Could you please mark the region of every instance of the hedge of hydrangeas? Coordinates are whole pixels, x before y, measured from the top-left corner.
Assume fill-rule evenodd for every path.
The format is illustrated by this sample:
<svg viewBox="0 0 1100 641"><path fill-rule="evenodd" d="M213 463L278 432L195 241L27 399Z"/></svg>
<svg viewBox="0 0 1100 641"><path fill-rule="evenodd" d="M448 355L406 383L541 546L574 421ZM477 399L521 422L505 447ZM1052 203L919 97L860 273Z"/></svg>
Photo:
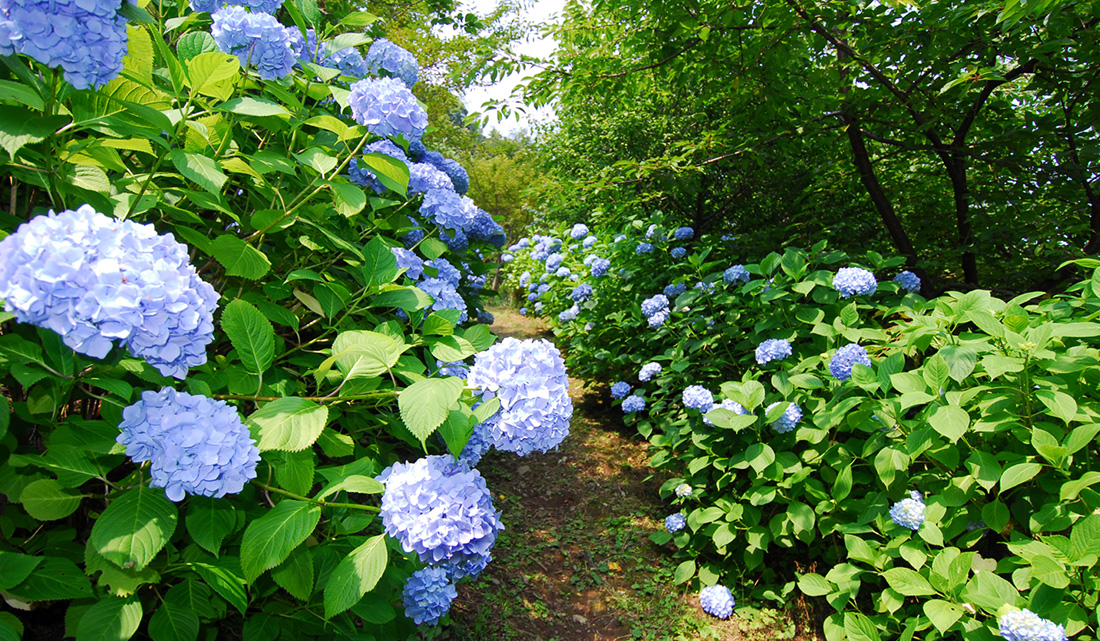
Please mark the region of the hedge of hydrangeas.
<svg viewBox="0 0 1100 641"><path fill-rule="evenodd" d="M564 361L549 341L495 341L483 303L488 275L506 242L502 226L465 194L470 178L460 164L424 144L428 115L410 90L420 76L414 52L359 30L377 20L365 12L326 19L314 3L240 0L143 5L96 0L81 3L0 1L0 128L5 134L0 163L0 299L0 593L14 608L45 610L74 638L198 639L224 635L247 638L410 638L445 619L459 581L476 582L504 525L476 465L490 447L523 455L555 448L568 434L572 410ZM0 616L0 638L19 638L15 618Z"/></svg>
<svg viewBox="0 0 1100 641"><path fill-rule="evenodd" d="M572 372L614 386L609 397L655 452L650 462L669 478L660 491L676 507L651 538L680 557L673 580L698 587L705 612L728 617L738 602L787 604L800 596L822 600L825 639L1096 639L1099 590L1090 569L1100 554L1100 474L1090 469L1100 428L1100 322L1100 260L1068 264L1090 278L1054 295L1027 292L1008 301L981 290L924 298L919 276L902 268L903 259L875 254L849 256L819 243L809 250L757 248L714 235L619 211L583 222L584 232L599 239L589 247L570 246L571 227L552 229L513 244L506 283L539 282L530 299L553 326ZM592 295L579 303L568 295L583 283L592 286ZM578 282L556 276L561 267L585 276ZM600 279L582 268L606 260ZM691 250L677 259L670 251L688 241ZM567 322L556 320L563 309L572 309ZM624 380L638 387L624 396Z"/></svg>

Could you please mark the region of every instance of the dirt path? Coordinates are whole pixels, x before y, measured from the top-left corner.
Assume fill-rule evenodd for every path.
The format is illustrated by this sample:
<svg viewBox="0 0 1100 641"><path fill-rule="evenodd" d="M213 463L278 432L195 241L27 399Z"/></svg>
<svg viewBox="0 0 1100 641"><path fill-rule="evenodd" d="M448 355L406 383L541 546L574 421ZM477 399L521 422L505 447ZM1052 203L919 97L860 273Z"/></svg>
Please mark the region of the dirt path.
<svg viewBox="0 0 1100 641"><path fill-rule="evenodd" d="M674 564L668 551L653 544L647 536L662 529L668 509L659 499L660 479L653 477L645 442L628 434L622 426L619 410L610 404L607 389L584 389L582 380L570 379L575 412L569 436L557 451L522 457L491 451L478 467L487 480L506 527L493 551L494 559L477 583L463 585L451 610L454 623L443 635L447 639L470 641L505 641L516 639L551 641L587 641L619 639L768 639L791 638L794 626L770 611L746 610L725 623L702 613L694 594L683 595L672 586ZM497 321L491 328L500 336L552 338L539 320L522 317L509 310L492 309Z"/></svg>

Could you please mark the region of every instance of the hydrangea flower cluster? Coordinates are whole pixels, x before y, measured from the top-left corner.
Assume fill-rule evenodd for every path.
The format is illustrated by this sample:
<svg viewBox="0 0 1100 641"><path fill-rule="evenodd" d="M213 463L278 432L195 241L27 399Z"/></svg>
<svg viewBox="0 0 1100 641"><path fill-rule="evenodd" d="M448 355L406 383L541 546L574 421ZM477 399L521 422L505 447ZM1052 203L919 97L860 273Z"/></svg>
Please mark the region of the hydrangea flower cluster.
<svg viewBox="0 0 1100 641"><path fill-rule="evenodd" d="M681 241L689 240L693 238L694 234L694 230L690 227L683 226L678 228L674 231L673 236L676 240Z"/></svg>
<svg viewBox="0 0 1100 641"><path fill-rule="evenodd" d="M438 567L427 567L413 573L406 582L402 596L406 616L418 624L435 625L448 612L452 602L457 596L457 591L445 569Z"/></svg>
<svg viewBox="0 0 1100 641"><path fill-rule="evenodd" d="M747 415L749 412L739 403L730 399L725 399L713 409L724 409L729 410L739 415ZM708 425L713 425L713 422L705 416L703 418L704 423Z"/></svg>
<svg viewBox="0 0 1100 641"><path fill-rule="evenodd" d="M453 284L439 278L425 278L417 287L433 298L432 310L437 311L447 309L452 309L460 311L459 323L464 322L468 319L468 313L466 303Z"/></svg>
<svg viewBox="0 0 1100 641"><path fill-rule="evenodd" d="M707 613L721 619L728 619L732 614L733 608L735 605L735 601L730 591L727 587L718 584L702 588L700 595L700 603L703 610Z"/></svg>
<svg viewBox="0 0 1100 641"><path fill-rule="evenodd" d="M702 281L698 281L692 288L700 291L704 293L710 293L714 291L715 287L715 283L709 283Z"/></svg>
<svg viewBox="0 0 1100 641"><path fill-rule="evenodd" d="M235 0L231 3L226 0L190 0L190 6L193 11L213 13L226 5L231 4L247 7L253 12L261 12L273 15L276 14L283 4L283 0Z"/></svg>
<svg viewBox="0 0 1100 641"><path fill-rule="evenodd" d="M546 257L545 264L545 268L546 272L554 272L561 264L564 257L559 253L555 252Z"/></svg>
<svg viewBox="0 0 1100 641"><path fill-rule="evenodd" d="M360 167L357 159L351 159L348 170L350 180L357 184L370 187L376 194L384 194L387 190L372 171L365 166ZM380 153L390 156L408 164L408 160L404 152L396 145L388 139L383 139L366 145L363 150L364 153ZM410 185L411 183L411 167L410 169Z"/></svg>
<svg viewBox="0 0 1100 641"><path fill-rule="evenodd" d="M703 413L709 412L714 406L714 401L713 394L703 386L697 385L692 385L685 389L682 395L682 401L687 408L698 410Z"/></svg>
<svg viewBox="0 0 1100 641"><path fill-rule="evenodd" d="M441 227L452 231L456 234L462 234L472 227L477 216L477 208L471 199L460 195L454 191L442 189L431 189L425 193L419 210L421 214Z"/></svg>
<svg viewBox="0 0 1100 641"><path fill-rule="evenodd" d="M748 282L750 279L750 275L746 269L741 265L734 265L724 271L723 276L724 282L728 283L741 282Z"/></svg>
<svg viewBox="0 0 1100 641"><path fill-rule="evenodd" d="M436 167L426 163L414 163L409 166L410 175L408 189L409 196L425 193L431 190L445 190L454 191L454 187L450 178Z"/></svg>
<svg viewBox="0 0 1100 641"><path fill-rule="evenodd" d="M761 343L755 350L755 356L756 360L759 365L764 365L772 361L781 360L792 355L792 348L789 340L781 339L768 339Z"/></svg>
<svg viewBox="0 0 1100 641"><path fill-rule="evenodd" d="M903 499L892 506L889 512L891 519L898 525L909 529L915 531L919 530L925 519L925 504L922 496L919 491L914 490L910 492L910 498Z"/></svg>
<svg viewBox="0 0 1100 641"><path fill-rule="evenodd" d="M834 354L830 361L829 366L830 373L836 378L842 381L846 381L851 377L853 366L858 363L871 368L872 363L866 350L861 346L855 343L851 343L838 349Z"/></svg>
<svg viewBox="0 0 1100 641"><path fill-rule="evenodd" d="M430 151L423 155L422 162L430 164L434 166L449 177L456 192L460 194L464 194L468 191L469 183L468 173L457 161L445 157L438 152Z"/></svg>
<svg viewBox="0 0 1100 641"><path fill-rule="evenodd" d="M847 298L857 294L862 295L873 295L877 289L877 281L873 273L863 268L851 267L846 267L838 270L832 281L833 287L840 293L842 298Z"/></svg>
<svg viewBox="0 0 1100 641"><path fill-rule="evenodd" d="M597 242L597 238L594 236L588 236L583 240L582 245L583 249L588 250Z"/></svg>
<svg viewBox="0 0 1100 641"><path fill-rule="evenodd" d="M571 274L571 270L567 267L561 266L563 267L559 267L555 274L559 278L568 278Z"/></svg>
<svg viewBox="0 0 1100 641"><path fill-rule="evenodd" d="M654 248L652 244L645 242L639 244L636 248L635 252L637 255L641 255L648 254L652 252Z"/></svg>
<svg viewBox="0 0 1100 641"><path fill-rule="evenodd" d="M571 299L577 302L586 301L592 296L593 290L591 286L585 283L574 288L570 294Z"/></svg>
<svg viewBox="0 0 1100 641"><path fill-rule="evenodd" d="M403 135L410 140L422 138L427 126L427 114L410 91L401 80L394 78L364 78L351 85L351 91L348 98L354 120L368 129L373 134L383 137Z"/></svg>
<svg viewBox="0 0 1100 641"><path fill-rule="evenodd" d="M611 386L611 394L613 399L621 399L627 396L631 392L632 388L629 383L622 381L618 381Z"/></svg>
<svg viewBox="0 0 1100 641"><path fill-rule="evenodd" d="M379 71L385 71L391 75L401 79L409 89L418 81L418 65L415 56L410 52L386 39L381 38L374 41L369 48L366 58L367 67L370 73L377 75Z"/></svg>
<svg viewBox="0 0 1100 641"><path fill-rule="evenodd" d="M687 252L686 248L682 247L674 247L670 252L671 257L677 259L681 258L685 256Z"/></svg>
<svg viewBox="0 0 1100 641"><path fill-rule="evenodd" d="M118 13L123 0L0 0L0 56L24 54L52 68L63 68L65 80L78 89L99 88L112 80L123 70L123 58L128 53L126 18Z"/></svg>
<svg viewBox="0 0 1100 641"><path fill-rule="evenodd" d="M590 272L593 278L599 278L603 276L610 267L611 264L609 259L598 257L592 261L590 268Z"/></svg>
<svg viewBox="0 0 1100 641"><path fill-rule="evenodd" d="M333 53L321 60L320 64L325 67L334 68L340 71L341 75L357 78L361 78L370 75L370 70L360 51L354 47L347 47Z"/></svg>
<svg viewBox="0 0 1100 641"><path fill-rule="evenodd" d="M386 533L400 543L405 552L415 552L422 562L431 565L456 565L478 560L489 554L498 533L504 528L492 503L491 495L480 473L449 455L433 455L408 463L396 463L384 470L377 478L385 486L380 513Z"/></svg>
<svg viewBox="0 0 1100 641"><path fill-rule="evenodd" d="M622 406L623 413L633 413L645 410L646 404L645 400L643 397L636 395L631 395L624 399Z"/></svg>
<svg viewBox="0 0 1100 641"><path fill-rule="evenodd" d="M796 428L802 417L802 412L800 407L794 403L790 403L781 416L771 423L771 427L776 433L783 434L790 432ZM766 413L781 403L776 402L769 405L766 409Z"/></svg>
<svg viewBox="0 0 1100 641"><path fill-rule="evenodd" d="M682 483L677 485L674 491L675 495L680 498L684 498L692 495L693 491L690 485L686 483Z"/></svg>
<svg viewBox="0 0 1100 641"><path fill-rule="evenodd" d="M669 306L669 299L663 294L659 294L644 300L641 304L642 315L648 318L661 313L667 310Z"/></svg>
<svg viewBox="0 0 1100 641"><path fill-rule="evenodd" d="M485 310L478 310L476 317L479 324L490 325L494 324L495 318L493 314Z"/></svg>
<svg viewBox="0 0 1100 641"><path fill-rule="evenodd" d="M189 260L187 249L169 234L157 235L153 226L112 219L95 211L90 205L36 217L0 242L0 296L5 299L5 309L14 314L17 320L55 331L75 351L98 359L106 356L116 338L135 356L144 359L164 375L184 379L190 367L206 363L206 347L213 339L213 313L217 306L218 293L199 277Z"/></svg>
<svg viewBox="0 0 1100 641"><path fill-rule="evenodd" d="M998 630L1001 636L1007 641L1068 641L1064 626L1045 619L1027 609L1014 609L1001 615L998 622Z"/></svg>
<svg viewBox="0 0 1100 641"><path fill-rule="evenodd" d="M907 270L896 275L893 281L901 286L901 288L911 293L919 293L921 286L921 280L916 274Z"/></svg>
<svg viewBox="0 0 1100 641"><path fill-rule="evenodd" d="M664 524L668 533L675 533L685 528L686 526L686 519L682 513L675 513L669 516L664 520Z"/></svg>
<svg viewBox="0 0 1100 641"><path fill-rule="evenodd" d="M589 228L585 224L581 223L576 223L572 228L570 232L570 237L575 240L581 239L585 237L589 234Z"/></svg>
<svg viewBox="0 0 1100 641"><path fill-rule="evenodd" d="M677 283L675 284L671 284L665 287L663 291L664 295L670 299L672 299L684 293L687 288L685 283Z"/></svg>
<svg viewBox="0 0 1100 641"><path fill-rule="evenodd" d="M405 269L405 275L411 279L416 280L422 277L424 273L424 261L418 257L415 253L404 248L395 247L391 247L391 250L394 255L398 269Z"/></svg>
<svg viewBox="0 0 1100 641"><path fill-rule="evenodd" d="M658 363L654 362L651 362L644 365L641 369L639 375L639 380L644 382L652 379L652 377L660 373L663 367Z"/></svg>
<svg viewBox="0 0 1100 641"><path fill-rule="evenodd" d="M271 15L263 12L249 13L243 7L234 5L217 10L213 15L213 24L211 32L215 42L221 51L237 56L242 67L255 66L263 80L273 80L289 76L297 60L292 44L291 32Z"/></svg>
<svg viewBox="0 0 1100 641"><path fill-rule="evenodd" d="M484 390L486 399L496 396L501 402L500 419L490 431L491 440L497 449L515 452L522 456L534 451L544 452L557 446L567 435L573 410L572 402L568 394L568 379L563 361L557 349L546 339L522 341L509 337L476 355L467 383L471 388Z"/></svg>
<svg viewBox="0 0 1100 641"><path fill-rule="evenodd" d="M174 502L180 501L188 494L218 498L241 491L246 483L255 477L260 453L236 410L223 401L164 388L157 392L149 390L143 392L140 400L124 409L117 442L126 447L126 453L135 463L150 462L151 486L164 488L167 497Z"/></svg>
<svg viewBox="0 0 1100 641"><path fill-rule="evenodd" d="M558 316L559 322L566 323L575 320L580 311L579 307L576 305L560 312Z"/></svg>

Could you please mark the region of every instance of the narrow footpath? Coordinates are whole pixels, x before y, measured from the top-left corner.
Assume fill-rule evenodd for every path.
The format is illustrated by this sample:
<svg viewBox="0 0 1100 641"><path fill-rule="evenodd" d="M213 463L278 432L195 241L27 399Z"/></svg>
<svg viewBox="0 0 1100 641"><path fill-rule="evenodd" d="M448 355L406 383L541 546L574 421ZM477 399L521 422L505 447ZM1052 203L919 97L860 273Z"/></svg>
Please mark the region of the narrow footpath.
<svg viewBox="0 0 1100 641"><path fill-rule="evenodd" d="M775 610L741 609L727 622L704 615L694 593L682 594L672 583L674 564L670 553L647 538L661 529L669 508L661 502L658 491L662 481L648 465L648 445L625 427L605 388L585 389L581 380L569 379L574 413L569 436L557 451L523 457L491 451L478 466L487 481L505 526L493 551L494 560L477 583L462 585L450 612L454 623L445 630L441 638L456 641L600 641L618 639L690 640L709 639L725 641L794 638L795 625ZM496 322L490 329L502 337L553 339L542 322L502 309L492 309Z"/></svg>

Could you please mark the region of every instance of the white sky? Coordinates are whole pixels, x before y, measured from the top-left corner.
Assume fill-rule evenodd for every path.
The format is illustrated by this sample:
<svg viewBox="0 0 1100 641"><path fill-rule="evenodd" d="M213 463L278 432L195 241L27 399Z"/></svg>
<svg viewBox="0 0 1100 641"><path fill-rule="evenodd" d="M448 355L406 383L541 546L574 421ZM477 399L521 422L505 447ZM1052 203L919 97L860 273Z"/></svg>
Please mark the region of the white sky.
<svg viewBox="0 0 1100 641"><path fill-rule="evenodd" d="M470 90L461 98L470 113L481 112L481 106L486 100L506 98L512 90L526 74L513 74L488 87L477 87ZM520 19L533 25L543 25L556 20L564 6L566 0L524 0L519 15ZM504 135L508 135L528 126L529 122L546 120L552 116L552 112L546 109L530 111L525 115L515 115L505 120L497 122L496 116L491 117L486 126L486 130L495 130ZM556 47L555 40L534 35L525 42L515 44L514 48L517 53L540 58L549 55ZM471 11L481 16L487 15L497 4L496 0L463 0L463 10Z"/></svg>

